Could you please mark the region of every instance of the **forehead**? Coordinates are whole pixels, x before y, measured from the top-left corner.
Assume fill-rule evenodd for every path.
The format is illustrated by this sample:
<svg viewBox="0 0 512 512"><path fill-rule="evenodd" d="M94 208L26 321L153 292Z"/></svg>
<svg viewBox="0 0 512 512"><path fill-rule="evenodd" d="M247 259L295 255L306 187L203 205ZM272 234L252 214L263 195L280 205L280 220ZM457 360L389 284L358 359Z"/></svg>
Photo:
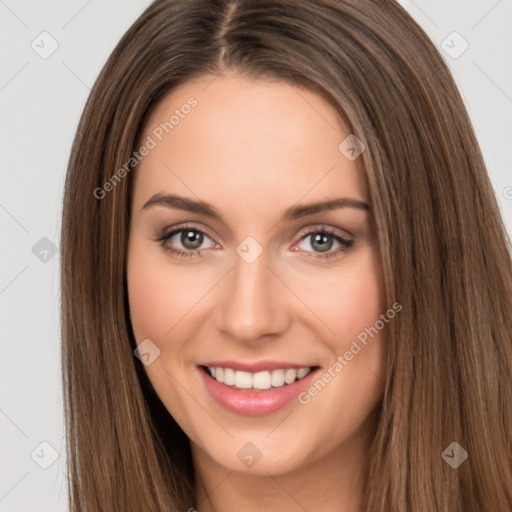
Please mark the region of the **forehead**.
<svg viewBox="0 0 512 512"><path fill-rule="evenodd" d="M346 157L338 147L350 134L343 125L335 109L324 99L311 91L278 81L248 79L237 75L222 75L217 77L207 76L185 82L165 96L153 111L144 128L143 141L151 139L155 145L140 163L136 173L135 200L140 202L157 192L180 191L196 195L209 202L234 201L233 192L248 206L263 201L285 206L281 203L294 203L307 194L307 200L321 199L342 194L361 199L365 198L357 164Z"/></svg>

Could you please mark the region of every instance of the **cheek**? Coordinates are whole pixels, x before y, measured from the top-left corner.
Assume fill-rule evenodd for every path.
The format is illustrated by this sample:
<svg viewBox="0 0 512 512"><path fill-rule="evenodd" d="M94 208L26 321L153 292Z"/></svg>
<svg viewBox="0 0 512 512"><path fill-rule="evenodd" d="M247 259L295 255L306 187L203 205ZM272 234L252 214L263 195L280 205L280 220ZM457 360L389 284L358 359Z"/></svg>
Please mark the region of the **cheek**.
<svg viewBox="0 0 512 512"><path fill-rule="evenodd" d="M200 281L192 283L178 266L173 268L166 259L165 254L156 254L140 244L135 243L130 247L127 268L128 291L131 323L137 345L146 339L151 340L160 350L159 356L150 364L143 367L155 391L179 425L189 425L190 420L184 412L191 409L181 391L180 382L184 382L183 371L186 362L181 351L184 345L180 340L188 338L194 330L193 325L187 323L189 312L200 296L204 295L204 291L200 288Z"/></svg>
<svg viewBox="0 0 512 512"><path fill-rule="evenodd" d="M157 266L143 265L135 256L128 268L128 287L131 321L137 343L143 339L148 338L157 343L172 326L172 317L170 312L174 311L175 294L170 293L166 277Z"/></svg>
<svg viewBox="0 0 512 512"><path fill-rule="evenodd" d="M322 391L323 398L317 401L314 407L319 407L317 413L321 414L322 403L343 404L339 412L346 420L348 426L353 420L363 421L365 415L371 410L382 393L385 374L387 343L387 325L396 312L386 315L384 283L376 251L370 250L359 254L356 262L329 283L329 287L323 295L316 294L316 303L311 305L319 314L324 323L329 326L331 333L324 336L324 341L329 347L331 354L323 380L329 390ZM381 314L388 320L383 322ZM316 396L316 389L311 392ZM318 389L324 389L319 384Z"/></svg>
<svg viewBox="0 0 512 512"><path fill-rule="evenodd" d="M179 267L173 266L165 259L165 255L147 256L135 245L130 251L127 269L128 289L131 320L136 340L140 342L144 338L154 339L156 344L169 337L175 325L182 320L190 309L204 293L204 284L198 279L187 278Z"/></svg>
<svg viewBox="0 0 512 512"><path fill-rule="evenodd" d="M343 340L353 340L367 329L375 324L381 313L384 313L384 301L380 276L376 268L370 267L366 272L362 272L355 276L349 278L344 284L339 297L335 302L337 306L330 306L330 316L334 325L333 329L336 333L337 338Z"/></svg>
<svg viewBox="0 0 512 512"><path fill-rule="evenodd" d="M385 300L384 285L376 251L369 247L359 252L354 258L340 266L339 270L314 277L304 272L298 282L297 294L302 298L310 310L316 314L316 330L320 329L324 342L328 343L332 350L338 354L343 353L357 336L373 325L385 311Z"/></svg>
<svg viewBox="0 0 512 512"><path fill-rule="evenodd" d="M340 316L342 324L338 321L339 336L342 341L337 347L337 354L343 356L347 364L345 369L348 389L353 385L361 386L361 393L365 393L364 389L369 393L377 392L384 377L385 361L387 342L387 324L390 320L386 315L384 284L376 252L368 253L363 264L364 269L349 280L343 303L343 312ZM381 320L383 314L387 321Z"/></svg>

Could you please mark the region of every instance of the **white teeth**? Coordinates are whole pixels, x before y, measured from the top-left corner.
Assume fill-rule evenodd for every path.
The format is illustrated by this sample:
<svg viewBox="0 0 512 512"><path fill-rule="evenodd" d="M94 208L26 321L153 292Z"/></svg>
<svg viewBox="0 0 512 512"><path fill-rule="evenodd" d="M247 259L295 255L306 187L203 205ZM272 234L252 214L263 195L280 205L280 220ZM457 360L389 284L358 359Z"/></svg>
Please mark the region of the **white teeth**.
<svg viewBox="0 0 512 512"><path fill-rule="evenodd" d="M284 375L284 379L286 384L290 384L294 382L296 380L297 374L297 370L293 369L287 369Z"/></svg>
<svg viewBox="0 0 512 512"><path fill-rule="evenodd" d="M252 387L252 377L251 373L243 371L236 371L235 374L235 386L242 389L248 389Z"/></svg>
<svg viewBox="0 0 512 512"><path fill-rule="evenodd" d="M279 387L284 385L284 370L274 370L271 374L271 385L274 387Z"/></svg>
<svg viewBox="0 0 512 512"><path fill-rule="evenodd" d="M261 389L263 390L271 388L271 376L268 371L259 372L254 374L252 378L252 386L256 389Z"/></svg>
<svg viewBox="0 0 512 512"><path fill-rule="evenodd" d="M297 371L297 378L300 379L307 375L309 373L310 369L311 368L302 368Z"/></svg>
<svg viewBox="0 0 512 512"><path fill-rule="evenodd" d="M234 385L235 383L235 372L233 369L229 368L225 368L224 371L224 378L223 382L227 385Z"/></svg>
<svg viewBox="0 0 512 512"><path fill-rule="evenodd" d="M214 379L229 386L234 386L241 389L251 389L266 390L272 387L281 387L292 383L304 377L311 371L311 367L305 367L298 369L281 369L270 371L264 371L253 373L226 368L218 367L208 367L209 372Z"/></svg>

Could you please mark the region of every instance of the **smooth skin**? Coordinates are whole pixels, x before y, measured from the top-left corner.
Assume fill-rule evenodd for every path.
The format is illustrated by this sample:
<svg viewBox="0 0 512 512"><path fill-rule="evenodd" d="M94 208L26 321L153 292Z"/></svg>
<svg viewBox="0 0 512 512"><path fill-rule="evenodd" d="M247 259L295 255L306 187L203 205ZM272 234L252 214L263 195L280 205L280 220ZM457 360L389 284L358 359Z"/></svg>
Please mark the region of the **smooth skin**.
<svg viewBox="0 0 512 512"><path fill-rule="evenodd" d="M209 395L197 367L200 362L218 360L253 361L274 360L319 367L325 372L365 328L372 326L386 310L376 237L371 228L369 212L358 208L344 207L287 220L280 219L287 208L343 197L368 202L357 165L337 149L348 134L333 107L317 94L279 81L248 79L232 72L215 77L205 76L182 84L167 95L150 115L142 140L151 134L192 96L198 103L149 152L134 172L135 177L127 266L127 274L131 320L137 344L149 338L161 353L145 370L160 399L190 439L196 472L202 484L197 489L199 512L269 511L358 511L362 490L359 476L368 455L371 430L370 414L382 399L386 348L386 326L305 406L296 400L274 413L256 417L227 411ZM156 194L172 194L212 204L224 220L160 204L143 207ZM235 250L250 235L264 250L256 260L248 264ZM236 455L248 441L260 451L261 459L249 469ZM331 234L317 242L314 233L326 228L336 236L354 242L348 249ZM158 238L187 223L184 238L181 232L162 242ZM183 252L184 256L169 252L168 247Z"/></svg>

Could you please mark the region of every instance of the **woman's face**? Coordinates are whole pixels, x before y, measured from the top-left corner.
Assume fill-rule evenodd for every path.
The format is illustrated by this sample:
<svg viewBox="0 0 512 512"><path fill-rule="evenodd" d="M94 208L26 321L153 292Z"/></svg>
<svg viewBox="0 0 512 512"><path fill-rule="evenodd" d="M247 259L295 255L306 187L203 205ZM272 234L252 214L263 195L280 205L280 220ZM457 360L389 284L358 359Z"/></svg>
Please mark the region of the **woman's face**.
<svg viewBox="0 0 512 512"><path fill-rule="evenodd" d="M357 150L334 110L324 99L309 91L278 82L245 79L235 74L187 81L167 96L150 115L142 140L147 153L135 171L127 270L130 310L134 334L143 354L144 368L161 401L190 438L195 460L206 466L259 474L282 474L333 456L361 460L370 430L369 415L382 396L386 343L386 310L375 236L371 229L366 197L357 166ZM207 367L214 367L215 379Z"/></svg>

